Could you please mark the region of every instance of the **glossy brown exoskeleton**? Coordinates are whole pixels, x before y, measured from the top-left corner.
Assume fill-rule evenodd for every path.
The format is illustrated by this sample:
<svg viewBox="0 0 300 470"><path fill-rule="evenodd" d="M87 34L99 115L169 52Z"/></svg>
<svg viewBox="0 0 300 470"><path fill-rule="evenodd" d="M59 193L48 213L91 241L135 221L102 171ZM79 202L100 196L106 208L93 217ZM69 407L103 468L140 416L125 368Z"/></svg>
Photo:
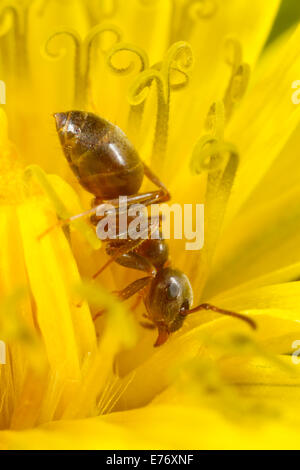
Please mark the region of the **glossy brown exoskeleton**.
<svg viewBox="0 0 300 470"><path fill-rule="evenodd" d="M82 186L94 196L93 205L97 206L103 203L112 204L118 211L118 196L127 196L128 206L139 202L146 206L170 200L169 192L163 184L141 160L138 154L124 133L119 128L108 121L91 113L76 111L55 113L56 125L62 147L69 164ZM159 330L155 346L162 345L171 333L179 329L187 315L200 310L210 310L239 318L249 323L251 327L256 328L253 320L241 314L224 310L209 304L202 304L191 310L193 293L191 285L186 275L180 271L169 266L168 246L162 238L154 239L119 239L107 240L106 251L111 257L110 261L94 275L98 275L112 260L126 267L146 272L147 276L135 281L118 293L120 299L125 300L138 293L143 300L147 311L146 316L151 323L144 324L145 327L155 327ZM139 194L144 176L157 186L158 190ZM92 217L92 222L96 224L99 219Z"/></svg>

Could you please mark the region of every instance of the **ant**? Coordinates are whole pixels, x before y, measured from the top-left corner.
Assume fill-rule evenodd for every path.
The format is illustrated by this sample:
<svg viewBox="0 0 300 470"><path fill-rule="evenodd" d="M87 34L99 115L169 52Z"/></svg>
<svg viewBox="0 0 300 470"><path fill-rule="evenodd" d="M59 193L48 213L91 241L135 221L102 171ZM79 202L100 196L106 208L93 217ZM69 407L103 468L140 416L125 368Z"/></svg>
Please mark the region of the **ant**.
<svg viewBox="0 0 300 470"><path fill-rule="evenodd" d="M167 189L157 176L143 163L134 147L119 127L92 113L80 111L54 113L57 130L64 153L70 166L83 188L94 195L92 205L94 209L101 204L111 204L120 215L119 195L127 196L128 210L132 204L141 203L147 206L169 201L170 195ZM119 239L106 239L106 252L111 258L94 276L98 275L113 261L125 267L143 271L149 275L131 283L117 294L122 302L139 293L139 298L143 299L147 312L148 323L141 323L146 328L158 328L158 335L154 346L159 346L165 343L171 333L180 329L187 315L203 310L208 310L238 318L246 322L255 330L256 324L252 319L239 313L228 311L206 303L191 308L193 301L193 292L189 279L183 272L170 267L168 247L159 230L159 238ZM145 175L158 189L154 191L138 193ZM90 220L95 226L99 220L99 217L93 215ZM72 218L62 222L69 223Z"/></svg>

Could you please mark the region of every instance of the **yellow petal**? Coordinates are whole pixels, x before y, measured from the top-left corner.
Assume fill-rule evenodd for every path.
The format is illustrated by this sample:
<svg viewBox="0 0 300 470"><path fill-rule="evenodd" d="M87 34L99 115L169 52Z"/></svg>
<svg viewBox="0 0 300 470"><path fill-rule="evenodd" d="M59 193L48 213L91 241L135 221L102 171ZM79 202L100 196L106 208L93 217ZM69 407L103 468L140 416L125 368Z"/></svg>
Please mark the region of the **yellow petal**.
<svg viewBox="0 0 300 470"><path fill-rule="evenodd" d="M299 257L299 223L300 217L299 208L300 192L296 189L281 197L280 195L274 200L252 207L251 210L241 214L221 236L210 279L204 294L205 298L210 298L218 293L235 287L243 283L268 275L276 271L278 280L280 281L280 269L284 280L285 268L297 264Z"/></svg>
<svg viewBox="0 0 300 470"><path fill-rule="evenodd" d="M125 347L133 346L135 342L135 332L132 320L122 305L117 303L112 296L106 293L103 289L93 286L81 286L80 291L91 303L95 303L99 309L105 309L106 327L102 333L98 348L95 352L87 357L82 369L82 381L67 404L62 414L65 419L83 417L93 414L97 414L97 405L100 412L116 402L118 398L118 392L114 396L114 388L112 385L114 378L118 381L113 372L115 357L117 353ZM120 386L120 393L122 393L123 386Z"/></svg>
<svg viewBox="0 0 300 470"><path fill-rule="evenodd" d="M87 420L67 421L52 423L37 429L18 433L6 431L0 432L0 439L1 447L5 449L128 449L294 449L299 449L299 432L297 428L298 421L290 423L289 421L281 423L275 418L257 426L247 427L227 420L216 412L199 407L177 405L155 405L149 407ZM195 430L206 430L201 433L201 439Z"/></svg>
<svg viewBox="0 0 300 470"><path fill-rule="evenodd" d="M239 150L241 160L228 208L227 220L231 219L243 205L255 187L266 173L270 166L281 151L298 124L300 117L300 107L293 104L291 86L300 71L299 50L300 27L298 27L288 43L283 45L265 73L255 82L234 118L228 132L229 140L235 142Z"/></svg>
<svg viewBox="0 0 300 470"><path fill-rule="evenodd" d="M231 69L226 62L226 49L225 45L227 37L234 37L242 48L243 56L242 61L250 65L252 71L269 33L280 3L278 0L271 2L263 2L256 0L250 3L246 0L227 0L226 2L216 1L217 7L215 14L208 18L198 18L197 25L192 33L192 37L182 37L178 39L187 39L191 44L195 61L189 85L182 93L172 96L172 107L169 143L169 160L164 172L167 178L178 178L177 183L178 187L182 184L183 176L187 177L188 173L187 169L189 158L195 145L201 134L206 116L213 102L223 99L224 94L230 79ZM182 171L177 171L179 166ZM234 139L229 140L236 143ZM244 126L244 119L241 124Z"/></svg>
<svg viewBox="0 0 300 470"><path fill-rule="evenodd" d="M275 309L288 310L290 320L293 315L295 320L300 320L300 281L283 284L278 284L270 286L266 286L255 289L241 290L236 294L228 292L211 299L212 303L224 308L229 308L235 311L254 309Z"/></svg>
<svg viewBox="0 0 300 470"><path fill-rule="evenodd" d="M78 297L71 295L72 288L79 280L78 272L67 242L61 231L57 230L39 241L38 236L55 220L44 213L35 201L27 201L18 208L18 214L24 249L25 257L31 289L36 303L38 321L45 343L51 367L59 372L62 378L77 379L80 374L80 363L85 354L95 346L95 336L92 322L87 305L78 306Z"/></svg>
<svg viewBox="0 0 300 470"><path fill-rule="evenodd" d="M257 325L257 330L253 331L243 322L239 320L221 316L212 312L200 312L188 318L183 328L173 335L163 347L151 352L151 345L148 335L147 344L139 344L139 349L144 351L144 355L137 356L134 349L131 354L119 359L120 372L125 382L132 373L132 379L117 404L116 409L129 409L144 406L152 400L172 383L179 372L186 363L194 358L204 358L212 355L216 360L226 354L242 354L245 347L250 355L267 356L271 361L274 354L290 354L294 351L292 346L294 341L300 338L300 323L295 320L295 314L294 310L266 309L257 310L253 308L244 312L253 318ZM244 338L240 345L238 338Z"/></svg>

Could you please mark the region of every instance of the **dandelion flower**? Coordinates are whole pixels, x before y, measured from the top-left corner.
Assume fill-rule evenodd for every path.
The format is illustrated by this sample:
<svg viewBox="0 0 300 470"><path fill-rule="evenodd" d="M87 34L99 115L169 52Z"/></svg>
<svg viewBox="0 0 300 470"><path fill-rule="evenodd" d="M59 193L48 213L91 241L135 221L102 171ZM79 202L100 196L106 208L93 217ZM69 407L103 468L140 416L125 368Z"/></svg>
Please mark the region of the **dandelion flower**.
<svg viewBox="0 0 300 470"><path fill-rule="evenodd" d="M11 0L0 2L0 71L6 87L6 101L0 113L0 285L1 295L0 340L6 347L5 364L0 364L0 447L4 449L196 449L299 448L299 399L300 374L291 357L300 338L300 283L298 159L300 108L292 102L292 85L300 76L300 26L263 49L281 2L200 0L56 1ZM206 302L251 316L259 326L254 333L242 322L207 311L190 316L162 347L153 348L154 334L138 325L143 309L132 310L132 302L121 303L109 292L125 287L137 274L114 264L94 283L88 282L106 258L94 231L84 217L64 228L57 227L40 240L39 235L58 221L89 208L91 196L76 182L58 144L52 114L71 109L90 110L120 126L132 140L143 160L159 175L177 203L205 204L205 238L202 251L185 251L184 240L169 240L171 262L188 275L194 290L195 302ZM108 312L93 323L93 313L104 307Z"/></svg>

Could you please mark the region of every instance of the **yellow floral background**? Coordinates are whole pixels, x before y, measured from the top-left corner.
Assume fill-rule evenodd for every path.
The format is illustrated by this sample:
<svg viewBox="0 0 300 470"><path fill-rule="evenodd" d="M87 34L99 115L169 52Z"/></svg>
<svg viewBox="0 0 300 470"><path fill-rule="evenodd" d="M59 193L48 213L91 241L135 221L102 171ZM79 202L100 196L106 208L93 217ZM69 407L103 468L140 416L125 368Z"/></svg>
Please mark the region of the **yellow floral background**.
<svg viewBox="0 0 300 470"><path fill-rule="evenodd" d="M6 83L6 102L0 110L0 340L6 343L6 364L0 365L0 449L299 449L299 402L300 366L292 363L293 343L300 339L300 200L299 177L300 107L292 102L292 83L300 78L300 26L295 24L267 44L281 1L275 0L0 0L0 79ZM171 263L189 275L195 294L195 306L200 300L252 316L259 327L254 333L244 323L209 312L194 314L161 348L153 348L155 334L138 325L145 309L131 310L134 300L121 304L110 292L122 288L138 275L114 264L94 283L91 278L107 258L88 220L83 218L62 229L58 227L39 241L38 236L57 221L89 209L91 199L72 174L60 148L52 113L76 109L92 111L123 128L143 158L170 189L173 203L205 203L205 242L203 251L186 252L183 240L170 240ZM91 315L105 307L108 312L94 323Z"/></svg>

